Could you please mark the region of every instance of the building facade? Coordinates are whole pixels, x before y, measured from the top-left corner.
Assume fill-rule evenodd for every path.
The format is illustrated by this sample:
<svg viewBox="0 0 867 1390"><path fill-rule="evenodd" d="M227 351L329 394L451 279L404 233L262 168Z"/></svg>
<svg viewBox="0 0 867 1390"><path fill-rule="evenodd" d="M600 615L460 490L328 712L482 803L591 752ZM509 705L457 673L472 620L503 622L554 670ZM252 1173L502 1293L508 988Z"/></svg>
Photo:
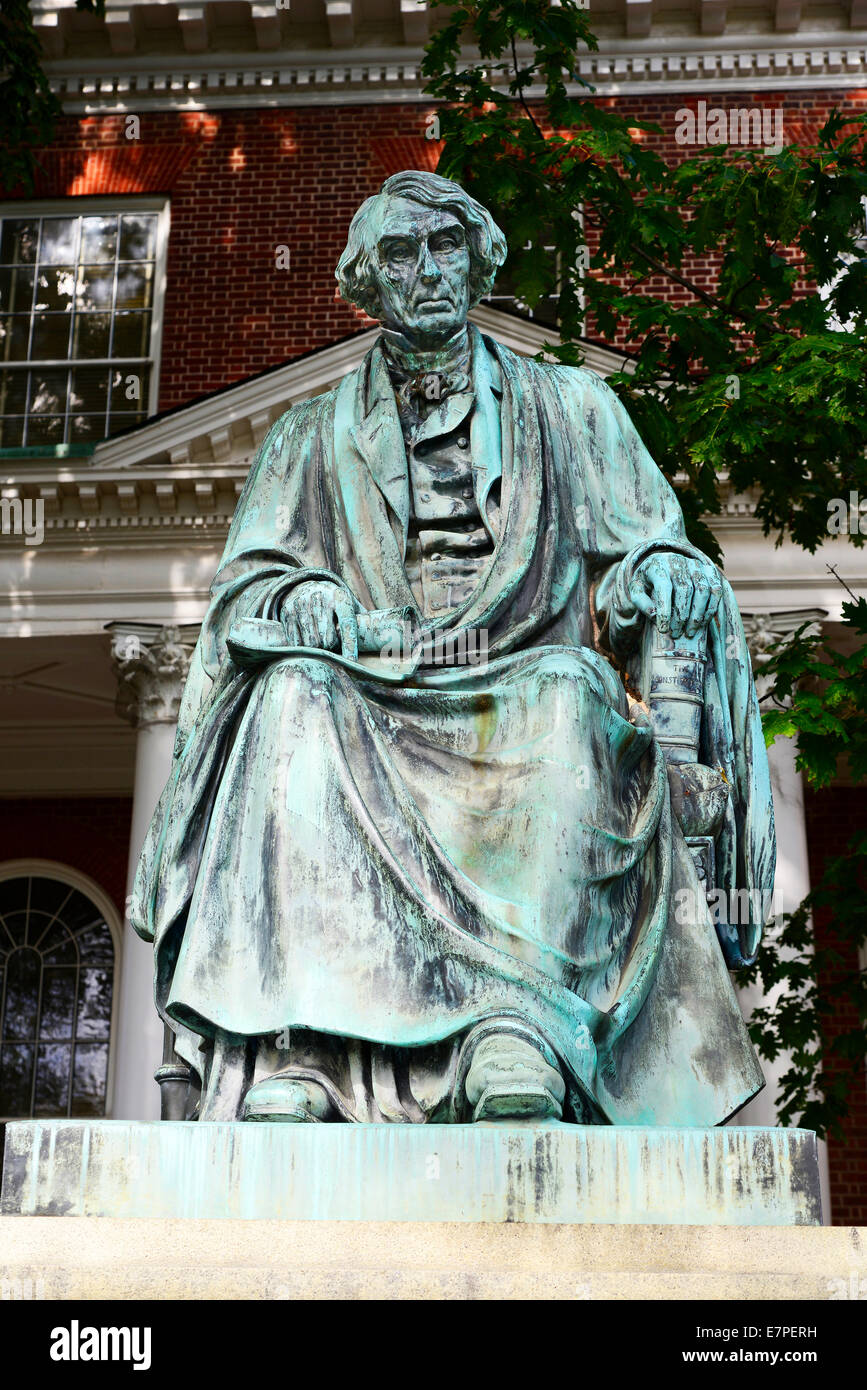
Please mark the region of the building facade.
<svg viewBox="0 0 867 1390"><path fill-rule="evenodd" d="M287 406L331 387L359 362L375 337L369 321L337 298L333 272L356 206L398 168L434 168L439 153L418 69L433 18L423 0L293 0L285 5L228 0L181 6L109 0L104 21L75 11L72 0L32 0L48 73L65 111L51 145L40 153L36 187L27 197L8 189L0 202L0 414L3 521L0 552L5 598L0 619L0 844L0 972L0 1121L30 1113L156 1118L162 1033L152 1006L150 950L124 924L124 902L145 829L169 770L178 703L191 650L239 492L258 444ZM863 111L867 98L867 6L768 0L744 12L710 0L675 9L653 0L606 0L590 9L601 48L581 63L600 100L662 126L659 146L676 158L678 113L705 100L719 107L781 110L785 139L809 138L834 106ZM838 535L812 556L788 542L775 550L755 519L755 497L728 492L714 526L750 637L757 676L769 641L809 621L834 634L845 593L829 564L855 593L867 593L867 555ZM845 829L867 816L864 790L844 781L819 797L804 790L791 745L778 741L771 754L779 841L778 888L787 911L802 899ZM867 1223L867 1091L862 1077L844 1143L832 1143L825 1155L826 1196L833 1221ZM473 316L482 327L518 352L537 353L553 331L499 290ZM735 1122L774 1123L775 1085L784 1060L767 1069L770 1086ZM604 375L621 361L605 344L593 343L587 363Z"/></svg>

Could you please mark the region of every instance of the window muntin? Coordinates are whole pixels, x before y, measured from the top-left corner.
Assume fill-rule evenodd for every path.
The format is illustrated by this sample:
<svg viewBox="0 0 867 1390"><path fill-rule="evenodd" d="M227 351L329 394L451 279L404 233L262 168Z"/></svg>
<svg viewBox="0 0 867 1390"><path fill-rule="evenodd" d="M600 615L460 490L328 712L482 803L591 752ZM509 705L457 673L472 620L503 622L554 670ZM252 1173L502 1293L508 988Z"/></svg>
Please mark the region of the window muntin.
<svg viewBox="0 0 867 1390"><path fill-rule="evenodd" d="M146 418L157 346L156 299L160 212L151 208L104 211L90 209L72 214L7 210L0 220L0 447L37 447L100 439Z"/></svg>
<svg viewBox="0 0 867 1390"><path fill-rule="evenodd" d="M110 927L94 903L80 890L49 876L24 875L0 881L0 1119L31 1117L96 1116L105 1114L114 978L114 947Z"/></svg>

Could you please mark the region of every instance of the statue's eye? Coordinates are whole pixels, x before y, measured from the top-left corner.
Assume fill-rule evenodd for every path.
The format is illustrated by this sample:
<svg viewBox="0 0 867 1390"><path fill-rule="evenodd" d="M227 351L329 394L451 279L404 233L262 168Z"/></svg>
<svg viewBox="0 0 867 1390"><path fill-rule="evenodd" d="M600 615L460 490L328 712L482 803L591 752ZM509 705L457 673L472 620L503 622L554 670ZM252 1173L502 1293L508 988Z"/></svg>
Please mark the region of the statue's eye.
<svg viewBox="0 0 867 1390"><path fill-rule="evenodd" d="M391 245L388 249L387 255L389 260L404 261L414 258L414 251L410 244L406 242L398 242Z"/></svg>

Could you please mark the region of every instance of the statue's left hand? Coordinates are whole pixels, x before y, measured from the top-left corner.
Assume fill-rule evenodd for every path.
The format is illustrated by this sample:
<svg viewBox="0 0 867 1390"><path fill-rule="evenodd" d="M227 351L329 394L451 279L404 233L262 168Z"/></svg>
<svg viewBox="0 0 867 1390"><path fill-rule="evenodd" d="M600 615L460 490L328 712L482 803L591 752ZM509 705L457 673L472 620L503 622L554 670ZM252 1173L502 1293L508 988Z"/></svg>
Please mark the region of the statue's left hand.
<svg viewBox="0 0 867 1390"><path fill-rule="evenodd" d="M720 573L709 560L695 558L675 552L655 552L639 566L629 589L630 597L637 608L654 621L661 632L668 633L674 638L684 635L691 637L708 624L716 612L723 594Z"/></svg>

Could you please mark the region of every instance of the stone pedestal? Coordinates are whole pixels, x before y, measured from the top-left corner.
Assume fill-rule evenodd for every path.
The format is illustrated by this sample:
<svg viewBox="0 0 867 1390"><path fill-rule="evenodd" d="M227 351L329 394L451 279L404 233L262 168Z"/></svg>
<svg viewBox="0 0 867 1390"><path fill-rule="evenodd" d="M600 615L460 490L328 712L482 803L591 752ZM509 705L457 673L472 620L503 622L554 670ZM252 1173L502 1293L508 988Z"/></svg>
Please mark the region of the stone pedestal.
<svg viewBox="0 0 867 1390"><path fill-rule="evenodd" d="M754 1128L666 1129L527 1124L451 1126L349 1125L258 1125L32 1120L8 1124L0 1210L3 1216L58 1217L238 1219L387 1223L509 1223L581 1225L812 1226L822 1222L815 1135L810 1131Z"/></svg>

